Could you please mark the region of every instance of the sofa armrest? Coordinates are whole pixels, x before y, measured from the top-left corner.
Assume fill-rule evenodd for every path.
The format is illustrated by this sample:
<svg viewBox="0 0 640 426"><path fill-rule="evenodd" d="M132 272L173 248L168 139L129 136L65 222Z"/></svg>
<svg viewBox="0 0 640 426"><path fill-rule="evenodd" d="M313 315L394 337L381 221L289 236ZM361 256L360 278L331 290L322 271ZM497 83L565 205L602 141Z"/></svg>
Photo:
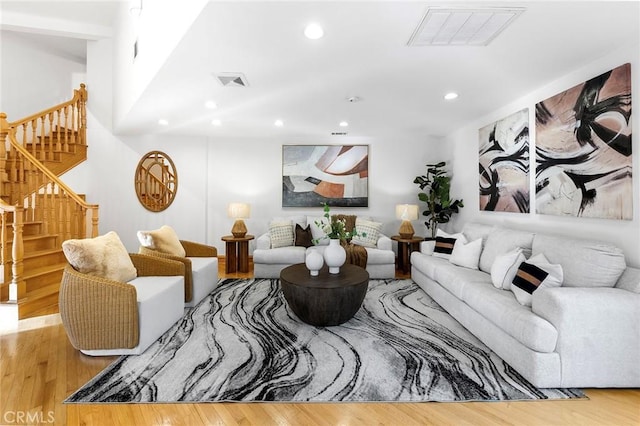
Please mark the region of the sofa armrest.
<svg viewBox="0 0 640 426"><path fill-rule="evenodd" d="M420 242L420 252L427 255L432 255L434 251L435 247L435 240L428 240Z"/></svg>
<svg viewBox="0 0 640 426"><path fill-rule="evenodd" d="M92 350L122 348L134 348L139 342L139 325L136 287L132 285L78 272L68 264L63 273L59 293L59 309L63 325L72 344L78 350Z"/></svg>
<svg viewBox="0 0 640 426"><path fill-rule="evenodd" d="M562 367L562 387L573 386L577 383L600 383L604 386L637 386L640 382L640 371L637 367L637 358L640 351L640 295L622 289L610 288L582 288L558 287L533 292L532 311L552 324L558 330L558 339L556 350L560 355ZM603 378L610 380L603 384Z"/></svg>
<svg viewBox="0 0 640 426"><path fill-rule="evenodd" d="M263 234L257 238L256 243L256 249L261 249L265 250L271 248L271 244L270 235L269 233L265 233Z"/></svg>
<svg viewBox="0 0 640 426"><path fill-rule="evenodd" d="M180 240L182 245L185 250L187 257L217 257L217 248L215 247L200 243L184 240Z"/></svg>
<svg viewBox="0 0 640 426"><path fill-rule="evenodd" d="M376 244L377 249L382 250L392 250L392 240L387 236L383 234L380 234Z"/></svg>
<svg viewBox="0 0 640 426"><path fill-rule="evenodd" d="M185 258L175 258L180 260L173 260L169 254L167 257L162 256L162 253L157 252L153 255L139 254L129 253L132 262L136 268L138 276L164 276L185 275L185 263L190 261Z"/></svg>

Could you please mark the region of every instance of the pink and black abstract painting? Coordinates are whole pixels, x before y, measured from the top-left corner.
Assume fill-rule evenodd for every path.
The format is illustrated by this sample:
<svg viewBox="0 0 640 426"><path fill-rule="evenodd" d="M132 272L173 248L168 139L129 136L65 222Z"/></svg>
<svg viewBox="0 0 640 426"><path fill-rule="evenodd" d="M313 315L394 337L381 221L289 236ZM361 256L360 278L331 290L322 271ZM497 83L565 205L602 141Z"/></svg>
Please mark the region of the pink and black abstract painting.
<svg viewBox="0 0 640 426"><path fill-rule="evenodd" d="M536 212L542 214L626 220L631 220L633 195L632 173L631 72L630 64L625 64L536 104Z"/></svg>
<svg viewBox="0 0 640 426"><path fill-rule="evenodd" d="M510 212L528 213L530 209L529 168L529 109L524 109L484 127L479 130L479 190L480 210Z"/></svg>

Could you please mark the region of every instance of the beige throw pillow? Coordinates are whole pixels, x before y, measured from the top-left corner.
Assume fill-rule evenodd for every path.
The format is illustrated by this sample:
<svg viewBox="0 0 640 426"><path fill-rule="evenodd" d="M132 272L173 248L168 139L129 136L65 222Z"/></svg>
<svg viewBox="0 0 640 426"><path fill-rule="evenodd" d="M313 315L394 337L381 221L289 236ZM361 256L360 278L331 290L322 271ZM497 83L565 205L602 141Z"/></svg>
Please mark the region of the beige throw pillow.
<svg viewBox="0 0 640 426"><path fill-rule="evenodd" d="M137 271L131 260L127 250L116 233L112 231L104 235L94 238L66 240L62 244L62 248L65 256L70 265L79 272L112 280L122 282L127 282L137 277Z"/></svg>
<svg viewBox="0 0 640 426"><path fill-rule="evenodd" d="M139 241L142 246L171 255L181 257L185 257L186 253L174 229L164 224L162 227L156 230L148 231L138 231L137 236Z"/></svg>

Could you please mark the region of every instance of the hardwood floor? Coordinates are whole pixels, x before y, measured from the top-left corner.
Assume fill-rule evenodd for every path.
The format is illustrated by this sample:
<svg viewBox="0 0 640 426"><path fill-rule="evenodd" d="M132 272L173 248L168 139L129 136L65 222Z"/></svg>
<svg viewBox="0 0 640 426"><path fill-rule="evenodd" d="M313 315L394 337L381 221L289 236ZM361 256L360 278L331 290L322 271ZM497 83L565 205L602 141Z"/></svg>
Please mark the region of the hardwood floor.
<svg viewBox="0 0 640 426"><path fill-rule="evenodd" d="M545 425L640 425L640 389L586 389L589 399L541 402L443 403L290 403L124 404L62 404L63 400L116 359L116 357L90 357L83 355L72 347L61 324L59 314L21 321L16 330L0 330L0 424L121 425L378 425L489 425L500 424ZM229 275L237 278L251 277L250 273ZM220 260L220 276L224 276L224 260Z"/></svg>

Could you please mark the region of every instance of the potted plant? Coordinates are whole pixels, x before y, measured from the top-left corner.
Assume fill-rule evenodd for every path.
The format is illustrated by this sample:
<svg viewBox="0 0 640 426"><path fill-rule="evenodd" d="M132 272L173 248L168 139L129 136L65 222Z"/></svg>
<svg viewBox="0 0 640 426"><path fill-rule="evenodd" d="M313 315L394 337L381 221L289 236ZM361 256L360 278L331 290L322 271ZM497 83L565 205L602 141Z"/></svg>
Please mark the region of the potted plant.
<svg viewBox="0 0 640 426"><path fill-rule="evenodd" d="M458 213L460 208L464 207L463 200L451 200L450 195L450 190L451 178L445 170L446 162L440 162L436 164L427 164L427 173L416 177L413 182L419 186L422 191L418 195L419 200L428 204L422 214L427 217L425 224L431 232L431 238L435 238L437 230L438 224L450 222L449 221L454 213Z"/></svg>

